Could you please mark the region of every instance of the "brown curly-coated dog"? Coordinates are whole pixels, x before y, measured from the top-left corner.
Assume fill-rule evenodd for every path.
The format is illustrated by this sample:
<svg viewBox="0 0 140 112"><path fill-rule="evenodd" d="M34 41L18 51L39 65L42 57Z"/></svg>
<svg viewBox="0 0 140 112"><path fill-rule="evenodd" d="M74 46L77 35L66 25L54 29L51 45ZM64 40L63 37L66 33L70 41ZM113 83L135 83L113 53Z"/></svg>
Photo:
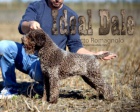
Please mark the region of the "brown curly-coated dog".
<svg viewBox="0 0 140 112"><path fill-rule="evenodd" d="M62 79L64 79L71 76L81 76L86 83L88 84L98 92L103 95L105 99L109 100L113 100L112 90L111 87L104 82L100 72L99 65L99 63L97 59L102 58L105 56L103 55L96 55L98 56L72 53L65 51L59 48L58 47L51 39L47 34L45 34L43 30L39 29L35 30L31 30L25 37L27 38L22 38L22 41L25 47L25 49L27 52L28 53L33 53L36 51L38 51L38 55L40 59L42 72L44 76L44 87L43 100L46 100L50 102L51 103L56 103L58 99L59 95L59 81ZM105 54L108 55L110 54Z"/></svg>

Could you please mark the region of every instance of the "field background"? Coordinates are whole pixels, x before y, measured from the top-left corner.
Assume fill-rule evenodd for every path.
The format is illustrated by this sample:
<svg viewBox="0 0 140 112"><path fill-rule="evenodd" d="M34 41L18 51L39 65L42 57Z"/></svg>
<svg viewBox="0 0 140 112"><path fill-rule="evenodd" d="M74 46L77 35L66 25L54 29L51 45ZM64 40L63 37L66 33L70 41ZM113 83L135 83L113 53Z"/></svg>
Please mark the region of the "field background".
<svg viewBox="0 0 140 112"><path fill-rule="evenodd" d="M16 71L17 81L21 89L21 95L10 100L4 99L6 100L0 100L0 112L25 112L29 111L38 112L140 112L140 3L120 2L115 3L107 2L103 3L85 2L76 3L72 2L70 3L66 3L67 5L77 12L79 16L83 15L87 17L86 13L87 9L92 9L93 35L91 36L81 36L81 40L90 40L91 38L100 39L122 39L125 41L122 43L115 43L115 42L108 44L105 46L100 46L95 43L87 42L83 41L83 43L88 50L95 52L105 50L107 50L117 54L119 56L115 59L110 61L101 61L101 67L103 76L107 83L109 83L113 88L113 93L115 97L115 102L110 102L99 100L96 91L92 89L86 84L83 81L80 77L75 77L66 79L61 81L60 96L58 103L54 105L51 105L47 103L43 103L41 100L42 88L38 83L31 79L28 75L24 74L17 70ZM7 40L12 40L18 42L20 42L22 35L20 35L17 29L22 16L28 4L28 3L15 2L13 3L0 3L0 40L6 39ZM107 36L102 36L98 34L99 28L100 27L99 9L109 9L111 17L115 15L119 17L120 27L121 25L121 16L120 12L122 8L126 10L126 16L133 16L136 24L135 29L134 35L113 36L110 32ZM0 87L2 90L2 77L0 74Z"/></svg>

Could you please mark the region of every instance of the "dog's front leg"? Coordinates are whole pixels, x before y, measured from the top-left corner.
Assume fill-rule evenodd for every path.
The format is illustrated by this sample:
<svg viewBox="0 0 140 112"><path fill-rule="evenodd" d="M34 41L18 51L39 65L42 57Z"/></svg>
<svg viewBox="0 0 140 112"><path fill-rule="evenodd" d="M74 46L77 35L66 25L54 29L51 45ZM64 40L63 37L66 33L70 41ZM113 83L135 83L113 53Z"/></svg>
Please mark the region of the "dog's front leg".
<svg viewBox="0 0 140 112"><path fill-rule="evenodd" d="M42 100L45 101L47 100L48 101L49 96L49 92L47 91L50 91L49 84L49 80L48 76L45 75L47 74L43 74L43 78L44 76L43 81L44 85L43 96Z"/></svg>
<svg viewBox="0 0 140 112"><path fill-rule="evenodd" d="M44 85L43 92L43 96L42 101L46 101L47 100L46 91L46 85L44 80Z"/></svg>
<svg viewBox="0 0 140 112"><path fill-rule="evenodd" d="M54 74L52 78L51 76L49 81L50 85L50 95L49 102L52 103L57 103L57 101L59 97L59 78L54 76L57 76L55 75Z"/></svg>

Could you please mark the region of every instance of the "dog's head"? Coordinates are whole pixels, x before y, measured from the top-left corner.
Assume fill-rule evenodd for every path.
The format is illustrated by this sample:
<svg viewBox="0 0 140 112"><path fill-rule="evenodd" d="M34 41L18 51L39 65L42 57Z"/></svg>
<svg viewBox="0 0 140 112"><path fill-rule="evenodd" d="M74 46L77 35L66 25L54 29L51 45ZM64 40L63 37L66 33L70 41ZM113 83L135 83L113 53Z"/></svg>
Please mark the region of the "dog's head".
<svg viewBox="0 0 140 112"><path fill-rule="evenodd" d="M22 37L22 40L21 38L23 45L24 43L24 47L27 53L32 54L36 53L34 52L37 51L44 46L44 45L46 41L46 36L45 32L41 29L36 29L34 30L30 30L29 33L28 33Z"/></svg>

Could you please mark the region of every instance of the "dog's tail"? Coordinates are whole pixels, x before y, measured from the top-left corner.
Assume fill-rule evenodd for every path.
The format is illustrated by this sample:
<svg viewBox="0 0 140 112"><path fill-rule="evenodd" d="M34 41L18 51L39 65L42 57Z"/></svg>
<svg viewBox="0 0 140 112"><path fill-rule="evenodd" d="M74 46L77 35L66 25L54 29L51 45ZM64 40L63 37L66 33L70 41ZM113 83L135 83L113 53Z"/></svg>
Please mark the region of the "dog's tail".
<svg viewBox="0 0 140 112"><path fill-rule="evenodd" d="M94 56L98 59L103 59L105 57L110 55L112 53L109 52L107 52L103 54L96 55Z"/></svg>

